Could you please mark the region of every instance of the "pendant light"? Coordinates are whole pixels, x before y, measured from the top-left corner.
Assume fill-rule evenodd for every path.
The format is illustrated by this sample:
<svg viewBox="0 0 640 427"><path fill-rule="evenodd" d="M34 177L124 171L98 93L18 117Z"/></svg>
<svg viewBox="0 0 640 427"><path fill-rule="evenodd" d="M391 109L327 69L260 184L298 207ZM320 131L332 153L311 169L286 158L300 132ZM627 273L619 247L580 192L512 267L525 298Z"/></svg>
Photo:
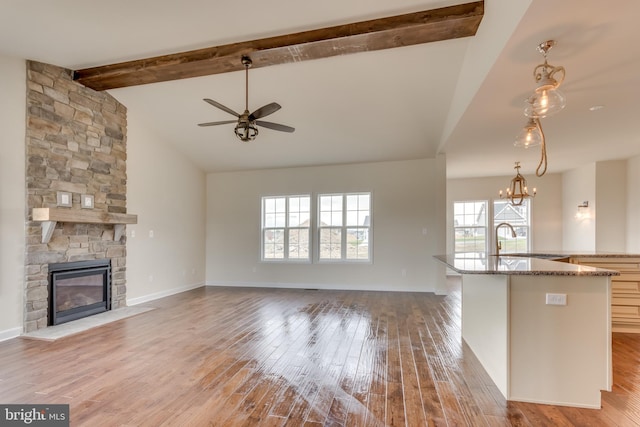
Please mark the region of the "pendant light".
<svg viewBox="0 0 640 427"><path fill-rule="evenodd" d="M516 147L526 148L541 145L541 158L535 172L539 178L547 172L547 164L546 141L540 119L552 115L566 107L566 98L559 88L565 77L565 67L550 65L547 60L547 55L550 49L557 44L554 40L548 40L539 44L537 49L544 57L544 63L535 67L533 74L537 86L533 94L525 100L524 114L528 119L525 125L517 135L514 143Z"/></svg>
<svg viewBox="0 0 640 427"><path fill-rule="evenodd" d="M550 65L547 60L547 55L549 50L557 44L554 40L549 40L538 45L537 49L544 57L544 63L539 65L534 68L533 76L537 86L533 94L526 100L525 111L525 116L533 118L542 118L547 117L556 113L563 109L566 105L566 98L559 88L565 77L565 71L564 67Z"/></svg>

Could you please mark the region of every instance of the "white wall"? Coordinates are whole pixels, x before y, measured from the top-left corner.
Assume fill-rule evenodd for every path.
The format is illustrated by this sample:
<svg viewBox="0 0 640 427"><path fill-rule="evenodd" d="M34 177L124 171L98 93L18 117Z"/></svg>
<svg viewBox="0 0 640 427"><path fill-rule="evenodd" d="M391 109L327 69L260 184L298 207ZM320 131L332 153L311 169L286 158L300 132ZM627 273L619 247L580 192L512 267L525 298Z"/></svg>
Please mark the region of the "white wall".
<svg viewBox="0 0 640 427"><path fill-rule="evenodd" d="M206 175L178 152L147 129L134 111L128 110L127 148L127 167L128 181L127 212L138 215L138 225L127 225L127 303L131 305L173 294L204 285L205 273L205 189Z"/></svg>
<svg viewBox="0 0 640 427"><path fill-rule="evenodd" d="M602 252L622 252L626 251L627 197L627 160L622 160L596 162L596 210L597 214L596 221L596 250Z"/></svg>
<svg viewBox="0 0 640 427"><path fill-rule="evenodd" d="M0 116L0 126L2 130L0 144L0 305L0 341L19 335L22 331L23 319L25 216L25 156L26 62L22 59L0 56Z"/></svg>
<svg viewBox="0 0 640 427"><path fill-rule="evenodd" d="M512 16L524 16L532 0L513 1L509 0L494 0L484 4L486 12L475 36L470 38L468 47L460 73L441 139L442 143L446 142L463 115L491 68L514 32L520 21L514 20Z"/></svg>
<svg viewBox="0 0 640 427"><path fill-rule="evenodd" d="M537 189L537 196L531 200L532 244L532 251L542 252L548 250L559 250L562 246L562 196L561 185L562 177L558 174L545 174L541 179L534 176L526 176L528 187ZM490 200L499 199L498 192L507 188L514 175L509 176L461 179L448 179L447 184L447 217L446 221L447 237L447 252L452 253L454 249L453 244L453 203L457 201L474 200Z"/></svg>
<svg viewBox="0 0 640 427"><path fill-rule="evenodd" d="M631 158L627 160L627 190L626 241L626 251L632 253L640 253L640 156Z"/></svg>
<svg viewBox="0 0 640 427"><path fill-rule="evenodd" d="M434 291L443 278L439 277L436 262L431 257L438 252L437 229L442 224L438 222L437 205L433 202L437 197L438 174L446 172L435 159L422 160L283 169L245 172L215 173L207 175L207 285L321 288L326 289L357 289L409 291ZM318 193L352 191L372 191L373 264L291 264L260 262L260 230L261 196L310 193L315 197ZM428 234L422 234L425 227ZM404 268L406 276L401 275Z"/></svg>
<svg viewBox="0 0 640 427"><path fill-rule="evenodd" d="M572 252L588 252L592 251L605 252L638 252L637 236L638 227L633 220L638 217L639 195L634 188L638 180L637 172L633 170L637 165L638 159L595 162L563 173L563 249ZM589 201L589 208L584 210L586 217L577 218L578 205L585 201Z"/></svg>
<svg viewBox="0 0 640 427"><path fill-rule="evenodd" d="M562 176L562 188L563 196L562 200L563 212L563 250L577 252L587 252L596 250L595 225L596 217L596 163L592 163L566 172ZM589 204L588 212L590 217L576 220L577 206L583 202L588 200Z"/></svg>
<svg viewBox="0 0 640 427"><path fill-rule="evenodd" d="M436 241L435 253L439 255L447 253L447 231L445 226L447 218L447 189L446 166L446 158L444 154L441 154L436 157L436 165L437 171L435 184L436 188L435 202L435 211L432 219L437 225L431 235L435 237ZM446 266L442 263L437 263L435 272L437 280L435 294L445 295L449 293L446 280L447 270Z"/></svg>

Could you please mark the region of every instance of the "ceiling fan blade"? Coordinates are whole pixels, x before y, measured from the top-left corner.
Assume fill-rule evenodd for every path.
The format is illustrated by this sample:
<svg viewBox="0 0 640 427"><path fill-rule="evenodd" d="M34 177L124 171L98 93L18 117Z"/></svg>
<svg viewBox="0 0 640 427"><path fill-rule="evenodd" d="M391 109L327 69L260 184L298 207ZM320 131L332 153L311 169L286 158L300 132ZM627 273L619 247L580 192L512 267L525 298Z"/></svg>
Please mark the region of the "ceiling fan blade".
<svg viewBox="0 0 640 427"><path fill-rule="evenodd" d="M271 103L259 108L249 115L249 120L252 121L264 117L273 113L280 109L282 107L277 103L273 102Z"/></svg>
<svg viewBox="0 0 640 427"><path fill-rule="evenodd" d="M206 98L202 99L211 105L212 105L224 111L237 117L241 116L240 115L234 111L227 107L213 100Z"/></svg>
<svg viewBox="0 0 640 427"><path fill-rule="evenodd" d="M269 122L257 120L255 123L260 126L271 129L284 132L288 132L291 133L295 131L295 128L288 126L280 124Z"/></svg>
<svg viewBox="0 0 640 427"><path fill-rule="evenodd" d="M237 120L228 120L226 121L221 121L211 122L201 123L197 125L203 127L208 126L213 126L226 124L233 123L237 123Z"/></svg>

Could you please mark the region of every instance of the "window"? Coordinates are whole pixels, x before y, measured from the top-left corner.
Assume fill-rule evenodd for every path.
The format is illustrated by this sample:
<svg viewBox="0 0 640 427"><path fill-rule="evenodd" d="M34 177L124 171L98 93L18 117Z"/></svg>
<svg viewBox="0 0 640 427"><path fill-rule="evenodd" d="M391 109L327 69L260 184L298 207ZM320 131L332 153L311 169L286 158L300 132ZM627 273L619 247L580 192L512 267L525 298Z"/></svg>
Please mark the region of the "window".
<svg viewBox="0 0 640 427"><path fill-rule="evenodd" d="M487 222L488 218L487 211L487 201L464 201L464 202L454 202L454 253L458 254L462 254L466 257L477 257L484 256L487 250Z"/></svg>
<svg viewBox="0 0 640 427"><path fill-rule="evenodd" d="M495 253L495 234L496 226L504 222L509 224L515 229L516 237L512 236L511 230L507 227L501 227L498 231L498 239L501 243L501 254L520 252L528 252L531 246L530 235L530 200L525 199L521 206L515 206L506 200L496 200L491 203L484 201L466 201L454 202L454 252L458 258L483 258L486 253ZM488 233L488 229L493 231Z"/></svg>
<svg viewBox="0 0 640 427"><path fill-rule="evenodd" d="M317 224L319 241L318 257L319 261L330 261L334 260L349 261L371 261L370 242L371 210L371 193L351 193L349 194L322 194L318 196L318 219Z"/></svg>
<svg viewBox="0 0 640 427"><path fill-rule="evenodd" d="M529 199L525 199L521 205L515 206L504 200L498 200L494 201L493 214L494 220L493 230L499 224L504 222L509 224L515 229L516 237L512 237L512 231L507 227L501 227L498 232L498 239L501 243L501 253L505 253L528 252L530 248L530 208Z"/></svg>
<svg viewBox="0 0 640 427"><path fill-rule="evenodd" d="M262 260L285 260L310 261L310 234L311 212L309 195L298 195L292 196L262 197Z"/></svg>

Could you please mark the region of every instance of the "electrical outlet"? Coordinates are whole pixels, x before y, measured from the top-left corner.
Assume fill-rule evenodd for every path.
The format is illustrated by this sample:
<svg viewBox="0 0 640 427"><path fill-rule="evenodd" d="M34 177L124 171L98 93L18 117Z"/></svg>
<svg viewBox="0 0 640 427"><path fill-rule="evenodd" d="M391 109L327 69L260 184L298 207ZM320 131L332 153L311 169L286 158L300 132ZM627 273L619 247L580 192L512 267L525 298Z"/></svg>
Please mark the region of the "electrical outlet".
<svg viewBox="0 0 640 427"><path fill-rule="evenodd" d="M567 305L567 295L563 294L547 293L546 296L546 304L549 305L560 305L564 306Z"/></svg>

